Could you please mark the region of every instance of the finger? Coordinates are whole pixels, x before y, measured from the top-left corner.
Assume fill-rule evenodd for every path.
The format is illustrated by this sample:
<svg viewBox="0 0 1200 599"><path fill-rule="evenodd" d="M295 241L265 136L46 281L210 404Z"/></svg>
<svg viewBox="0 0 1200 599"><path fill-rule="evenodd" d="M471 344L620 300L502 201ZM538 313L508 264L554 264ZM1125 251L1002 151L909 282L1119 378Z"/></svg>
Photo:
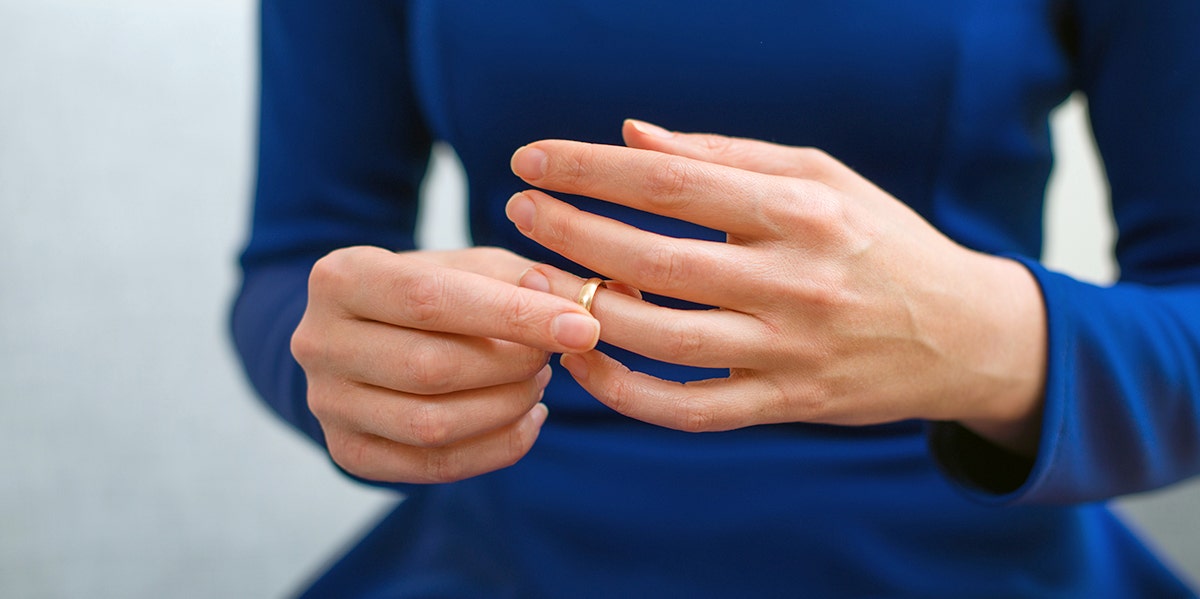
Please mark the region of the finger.
<svg viewBox="0 0 1200 599"><path fill-rule="evenodd" d="M516 283L523 271L535 263L506 249L495 247L475 247L464 250L422 251L420 257L444 266L475 273L512 284Z"/></svg>
<svg viewBox="0 0 1200 599"><path fill-rule="evenodd" d="M325 366L347 379L403 392L424 395L433 395L529 380L546 365L550 356L548 352L516 343L497 339L405 329L372 321L348 320L336 336L326 344Z"/></svg>
<svg viewBox="0 0 1200 599"><path fill-rule="evenodd" d="M767 385L749 377L704 380L681 383L663 380L643 373L634 372L599 351L594 350L581 354L564 355L561 363L582 387L598 400L618 412L635 419L669 428L691 432L723 431L758 424L783 421L780 395Z"/></svg>
<svg viewBox="0 0 1200 599"><path fill-rule="evenodd" d="M428 448L442 447L484 434L515 422L536 405L551 377L551 369L548 364L533 378L519 382L434 396L420 396L363 384L352 385L350 395L346 389L314 389L319 393L338 398L313 407L322 423L335 423L347 428L407 445Z"/></svg>
<svg viewBox="0 0 1200 599"><path fill-rule="evenodd" d="M351 473L366 479L388 482L429 483L447 483L465 479L511 466L527 454L535 441L548 413L545 405L539 403L516 422L483 435L438 448L428 449L402 444L380 437L358 433L352 434L340 433L327 438L330 453L336 463Z"/></svg>
<svg viewBox="0 0 1200 599"><path fill-rule="evenodd" d="M777 225L791 203L803 200L808 194L797 194L797 181L665 153L633 148L559 140L543 140L521 148L512 157L512 170L530 184L550 190L586 196L694 223L747 239L777 239L782 234Z"/></svg>
<svg viewBox="0 0 1200 599"><path fill-rule="evenodd" d="M618 221L580 210L539 191L532 190L514 195L505 210L523 234L547 248L585 267L624 282L644 291L715 306L733 306L752 301L759 292L741 283L751 279L757 255L750 247L690 239L671 238L644 231Z"/></svg>
<svg viewBox="0 0 1200 599"><path fill-rule="evenodd" d="M538 293L482 275L442 266L426 260L406 258L378 248L352 248L330 254L316 263L310 277L310 296L325 293L333 294L328 300L340 306L347 316L424 330L503 339L554 352L586 350L594 346L599 334L599 324L581 306L558 297Z"/></svg>
<svg viewBox="0 0 1200 599"><path fill-rule="evenodd" d="M602 288L597 293L592 305L592 312L601 323L601 339L611 344L653 359L683 365L714 368L749 368L762 363L762 353L766 338L759 320L741 313L725 310L676 310L655 305L625 294ZM531 269L521 281L522 285L567 297L573 296L584 283L583 279L548 265L540 265Z"/></svg>
<svg viewBox="0 0 1200 599"><path fill-rule="evenodd" d="M627 118L622 127L623 138L629 147L656 151L765 174L814 180L845 191L874 186L851 169L825 152L817 148L788 146L757 140L710 134L673 132L643 121Z"/></svg>

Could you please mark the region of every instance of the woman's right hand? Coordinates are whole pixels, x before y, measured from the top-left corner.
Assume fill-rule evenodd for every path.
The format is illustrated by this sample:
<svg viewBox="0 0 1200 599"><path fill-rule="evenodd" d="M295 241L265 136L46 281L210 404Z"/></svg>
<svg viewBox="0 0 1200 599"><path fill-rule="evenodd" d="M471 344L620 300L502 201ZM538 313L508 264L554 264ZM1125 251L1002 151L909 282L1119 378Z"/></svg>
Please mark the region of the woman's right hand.
<svg viewBox="0 0 1200 599"><path fill-rule="evenodd" d="M310 274L308 306L291 342L291 351L307 375L309 407L321 423L332 459L346 471L366 479L389 482L440 483L463 479L513 465L530 450L548 413L540 398L551 376L549 352L577 353L592 349L599 338L599 324L583 307L563 298L516 285L532 262L505 250L483 247L443 252L393 252L378 248L356 247L336 251L318 261Z"/></svg>

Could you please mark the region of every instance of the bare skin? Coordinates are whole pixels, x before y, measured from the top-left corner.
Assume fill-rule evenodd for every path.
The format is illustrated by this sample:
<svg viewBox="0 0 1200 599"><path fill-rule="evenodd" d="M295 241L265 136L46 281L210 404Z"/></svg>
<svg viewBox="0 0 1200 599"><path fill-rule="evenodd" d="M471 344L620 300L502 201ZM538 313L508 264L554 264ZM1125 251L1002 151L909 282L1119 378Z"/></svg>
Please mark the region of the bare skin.
<svg viewBox="0 0 1200 599"><path fill-rule="evenodd" d="M308 376L309 406L322 424L333 459L350 473L372 480L419 483L451 482L504 468L526 456L548 414L540 398L550 378L549 354L564 353L562 364L597 399L632 418L687 431L723 430L765 423L800 422L867 424L911 418L958 421L1004 447L1028 455L1035 453L1045 369L1045 314L1035 280L1016 262L973 252L952 242L897 200L822 152L710 135L679 134L630 120L623 129L627 148L546 139L521 149L513 157L514 172L539 189L588 196L724 230L727 244L662 237L573 207L539 190L524 191L511 198L507 213L525 235L569 259L628 284L599 290L591 315L573 301L584 280L496 248L398 253L367 247L339 249L318 262L310 275L308 308L292 339L292 351ZM594 349L603 329L604 340L650 357L677 363L731 369L729 378L677 384L634 372ZM636 288L716 306L711 311L676 311L643 302Z"/></svg>
<svg viewBox="0 0 1200 599"><path fill-rule="evenodd" d="M335 251L318 262L311 273L308 309L292 338L292 352L307 373L309 407L321 422L332 458L349 472L367 479L395 482L438 483L459 480L512 465L529 451L548 413L540 398L551 376L549 352L579 352L594 348L600 330L597 321L573 301L518 287L516 283L533 263L499 248L476 248L458 251L393 253L384 249L361 247Z"/></svg>
<svg viewBox="0 0 1200 599"><path fill-rule="evenodd" d="M1035 279L1019 263L969 250L948 239L908 207L822 151L719 136L673 133L641 122L627 121L623 131L627 147L544 139L516 151L512 171L533 186L553 192L583 195L725 231L727 244L664 237L577 209L538 189L517 193L506 211L521 232L559 255L639 289L719 307L710 311L676 311L601 290L592 308L607 342L653 358L686 365L730 368L730 377L681 384L630 371L598 350L564 356L562 363L585 389L615 410L646 422L688 431L724 430L767 423L808 422L859 425L910 419L956 421L1009 450L1029 456L1036 452L1046 364L1045 312ZM543 264L524 274L522 285L572 299L583 280Z"/></svg>

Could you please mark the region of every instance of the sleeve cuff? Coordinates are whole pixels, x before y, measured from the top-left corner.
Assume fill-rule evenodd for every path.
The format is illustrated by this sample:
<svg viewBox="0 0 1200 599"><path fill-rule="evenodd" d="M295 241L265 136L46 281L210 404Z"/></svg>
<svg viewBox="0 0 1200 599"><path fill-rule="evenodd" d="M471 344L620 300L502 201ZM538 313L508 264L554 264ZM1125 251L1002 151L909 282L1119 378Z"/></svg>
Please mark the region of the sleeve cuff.
<svg viewBox="0 0 1200 599"><path fill-rule="evenodd" d="M932 422L927 427L927 438L932 457L942 471L957 489L975 501L998 506L1031 503L1070 503L1072 498L1060 497L1046 484L1055 471L1064 429L1064 415L1070 392L1070 371L1072 367L1071 334L1071 317L1058 311L1056 307L1069 305L1069 287L1060 284L1066 277L1050 272L1035 261L1019 256L1006 256L1026 266L1035 278L1041 290L1046 311L1048 358L1042 422L1037 454L1032 460L1013 454L989 442L956 423L948 422Z"/></svg>

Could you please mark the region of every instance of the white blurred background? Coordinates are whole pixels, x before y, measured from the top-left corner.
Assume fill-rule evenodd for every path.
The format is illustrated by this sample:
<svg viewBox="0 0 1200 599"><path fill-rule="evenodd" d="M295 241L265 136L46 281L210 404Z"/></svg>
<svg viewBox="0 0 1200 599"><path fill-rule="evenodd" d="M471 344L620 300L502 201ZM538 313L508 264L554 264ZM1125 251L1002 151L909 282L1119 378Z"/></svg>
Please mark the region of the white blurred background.
<svg viewBox="0 0 1200 599"><path fill-rule="evenodd" d="M277 597L291 593L395 499L351 484L335 474L321 455L262 409L241 377L226 334L226 311L235 281L235 255L245 233L252 168L256 4L229 0L0 0L0 584L0 597ZM1062 157L1052 188L1048 262L1093 282L1111 279L1113 266L1104 257L1112 237L1101 180L1084 124L1083 107L1076 101L1055 117ZM1123 502L1123 509L1182 570L1200 579L1200 481ZM432 179L425 240L436 247L464 244L461 204L462 185L452 157L442 152Z"/></svg>

